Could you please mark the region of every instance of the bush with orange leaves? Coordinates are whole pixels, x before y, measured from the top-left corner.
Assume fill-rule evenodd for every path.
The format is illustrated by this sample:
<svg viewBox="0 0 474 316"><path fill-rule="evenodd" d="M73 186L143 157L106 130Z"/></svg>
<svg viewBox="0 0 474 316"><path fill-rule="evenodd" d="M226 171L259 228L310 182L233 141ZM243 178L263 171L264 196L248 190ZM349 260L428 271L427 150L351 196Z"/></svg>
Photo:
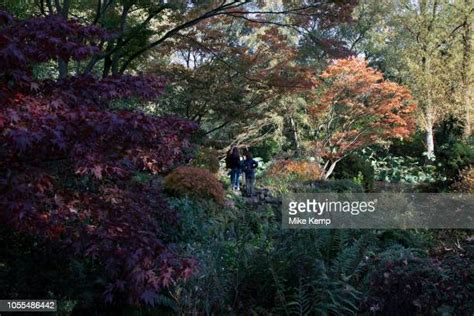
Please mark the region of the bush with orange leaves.
<svg viewBox="0 0 474 316"><path fill-rule="evenodd" d="M320 84L317 90L318 96L313 104L309 104L308 111L311 124L316 127L313 146L314 156L320 157L324 160L325 178L329 177L341 159L354 151L362 149L377 143L382 144L390 143L394 138L407 138L416 128L416 117L414 113L416 106L412 96L407 88L394 82L387 80L381 72L368 66L368 61L359 58L352 57L345 59L339 59L332 62L320 76Z"/></svg>
<svg viewBox="0 0 474 316"><path fill-rule="evenodd" d="M324 172L317 162L312 162L308 161L288 160L278 160L269 167L267 174L268 176L274 178L290 178L293 180L305 181L310 180L319 180L323 178Z"/></svg>
<svg viewBox="0 0 474 316"><path fill-rule="evenodd" d="M183 166L177 168L165 177L164 182L164 190L170 194L177 196L186 196L203 199L211 199L220 204L224 204L224 190L222 185L216 177L216 176L206 169L195 167Z"/></svg>

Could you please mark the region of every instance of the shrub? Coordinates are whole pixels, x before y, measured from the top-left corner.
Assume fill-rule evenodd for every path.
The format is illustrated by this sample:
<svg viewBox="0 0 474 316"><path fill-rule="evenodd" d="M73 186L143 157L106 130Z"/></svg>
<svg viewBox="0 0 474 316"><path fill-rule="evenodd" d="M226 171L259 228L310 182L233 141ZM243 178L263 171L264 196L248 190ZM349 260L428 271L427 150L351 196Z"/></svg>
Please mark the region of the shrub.
<svg viewBox="0 0 474 316"><path fill-rule="evenodd" d="M359 193L364 191L363 187L359 184L351 180L347 179L339 179L337 180L328 180L308 181L302 186L295 188L296 191L303 193L303 192L308 193Z"/></svg>
<svg viewBox="0 0 474 316"><path fill-rule="evenodd" d="M206 169L215 174L218 173L220 165L219 158L218 159L219 154L218 153L215 149L211 148L207 148L203 147L199 151L195 159L192 163L193 166Z"/></svg>
<svg viewBox="0 0 474 316"><path fill-rule="evenodd" d="M372 165L368 159L355 154L351 154L340 161L337 166L334 172L334 178L339 179L351 179L364 186L365 190L372 190L374 186L374 169Z"/></svg>
<svg viewBox="0 0 474 316"><path fill-rule="evenodd" d="M4 225L0 225L0 285L0 296L11 299L33 297L53 298L62 301L73 298L84 303L92 304L97 297L97 279L106 273L98 266L93 264L85 256L81 259L75 259L68 255L56 255L61 246L57 243L55 248L51 247L49 240L17 232Z"/></svg>
<svg viewBox="0 0 474 316"><path fill-rule="evenodd" d="M424 257L423 252L409 249L396 245L373 257L368 263L368 297L362 302L362 312L370 312L370 314L391 315L421 315L444 314L467 315L473 312L472 288L474 280L472 260L473 252L472 246L466 246L466 254L447 253L435 258Z"/></svg>
<svg viewBox="0 0 474 316"><path fill-rule="evenodd" d="M21 233L42 241L41 247L57 258L51 258L51 262L68 263L78 260L90 261L94 269L104 268L92 294L96 302L104 301L116 305L132 304L137 305L154 304L160 292L176 281L188 277L193 268L168 245L166 230L176 223L176 214L168 209L159 192L138 181L131 181L130 176L144 170L153 173L165 172L189 159L187 153L194 149L189 137L199 128L195 123L172 117L156 117L137 112L108 109L109 104L122 100L150 101L161 95L164 87L163 79L150 76L110 76L99 79L91 75L72 75L59 80L34 75L36 67L61 59L77 62L100 52L100 48L94 45L109 35L97 26L81 26L78 21L67 21L59 16L40 17L21 21L0 10L1 21L0 36L0 105L0 226L5 226L17 233ZM49 279L65 280L63 271L53 269ZM10 274L21 269L22 265L13 264ZM71 282L67 285L80 291L79 283ZM58 291L53 292L59 297L67 295ZM42 297L33 293L22 297ZM25 254L24 260L36 259Z"/></svg>
<svg viewBox="0 0 474 316"><path fill-rule="evenodd" d="M424 141L424 136L425 138L424 132L418 131L408 138L398 139L394 139L388 150L391 155L398 156L405 156L420 157L420 158L424 157L424 153L426 148Z"/></svg>
<svg viewBox="0 0 474 316"><path fill-rule="evenodd" d="M278 193L285 193L291 190L292 187L305 181L318 180L323 177L323 171L318 164L319 163L301 160L277 160L270 165L266 170L264 180L267 187Z"/></svg>
<svg viewBox="0 0 474 316"><path fill-rule="evenodd" d="M261 157L263 161L269 161L277 154L280 149L280 145L279 144L276 140L272 139L268 139L263 141L263 142L256 146L252 147L252 151L253 155L257 157Z"/></svg>
<svg viewBox="0 0 474 316"><path fill-rule="evenodd" d="M259 251L249 258L249 265L243 272L237 294L242 309L239 314L259 314L263 313L293 315L350 315L356 313L359 298L361 293L352 284L354 274L363 266L365 258L373 248L375 243L374 236L370 231L342 230L286 231L277 232L273 238L274 246L269 251Z"/></svg>
<svg viewBox="0 0 474 316"><path fill-rule="evenodd" d="M320 180L323 176L323 171L320 167L318 163L314 162L307 161L289 160L278 160L270 166L268 172L268 176L275 178L290 178L294 180L304 181L311 180Z"/></svg>
<svg viewBox="0 0 474 316"><path fill-rule="evenodd" d="M352 285L351 275L365 262L365 258L374 248L376 242L375 235L370 231L343 230L305 231L295 231L281 230L279 221L275 216L279 211L276 207L263 209L256 213L254 206L237 202L238 209L229 209L222 206L220 213L215 216L208 216L209 212L213 212L206 203L184 199L173 199L169 202L172 207L181 211L183 225L187 228L179 231L183 234L176 239L190 252L186 255L194 257L199 261L198 270L195 276L184 284L178 283L177 287L171 289L177 299L178 308L175 314L235 314L239 315L270 314L330 314L349 314L356 311L359 293Z"/></svg>
<svg viewBox="0 0 474 316"><path fill-rule="evenodd" d="M258 166L256 170L256 175L259 179L260 178L267 175L268 168L272 165L272 162L267 161L266 163L262 157L254 157L254 161L255 159L258 163Z"/></svg>
<svg viewBox="0 0 474 316"><path fill-rule="evenodd" d="M474 191L474 169L471 165L470 167L465 169L461 172L460 179L451 185L450 189L455 192L468 193L473 193Z"/></svg>
<svg viewBox="0 0 474 316"><path fill-rule="evenodd" d="M474 150L471 144L464 143L458 140L452 143L447 143L439 146L435 152L438 164L438 168L439 172L446 176L447 180L454 181L458 179L462 170L467 167L474 162Z"/></svg>
<svg viewBox="0 0 474 316"><path fill-rule="evenodd" d="M178 308L174 313L179 314L207 315L218 314L244 314L235 312L236 308L243 308L239 298L240 294L232 292L240 288L242 277L251 266L258 269L253 260L256 254L269 247L272 243L272 231L279 230L279 225L274 219L274 210L269 208L256 212L254 205L250 205L239 199L235 200L235 205L217 205L211 201L197 200L181 198L173 198L168 201L173 208L180 211L180 224L183 228L173 235L177 242L179 247L186 248L188 256L192 256L198 260L198 271L193 278L186 282L179 282L172 290L177 301ZM258 286L254 279L252 283ZM252 309L252 305L247 308Z"/></svg>
<svg viewBox="0 0 474 316"><path fill-rule="evenodd" d="M439 124L435 131L435 137L436 141L435 152L438 170L451 182L455 181L459 177L461 170L467 167L474 162L474 150L472 142L466 142L462 140L462 137L464 126L463 122L456 118L450 117Z"/></svg>
<svg viewBox="0 0 474 316"><path fill-rule="evenodd" d="M178 167L164 178L164 190L172 195L181 196L187 196L204 199L212 199L221 205L224 201L224 190L222 185L215 176L209 171L205 169L196 167Z"/></svg>
<svg viewBox="0 0 474 316"><path fill-rule="evenodd" d="M401 243L408 247L425 246L417 232L405 230L389 230L385 231L369 230L282 230L279 206L267 207L255 212L255 207L236 198L234 206L217 206L210 201L175 198L168 200L170 206L181 213L180 224L183 228L171 234L179 247L187 250L186 256L195 257L198 262L198 271L185 283L179 282L170 290L176 302L175 314L225 314L266 315L270 314L301 315L348 315L357 313L360 300L369 289L363 283L368 260L382 249L394 243Z"/></svg>
<svg viewBox="0 0 474 316"><path fill-rule="evenodd" d="M373 166L376 180L388 182L420 183L425 183L443 180L436 172L436 167L432 165L424 165L417 157L403 156L394 156L388 152L384 151L379 152L369 149L364 152L367 155Z"/></svg>

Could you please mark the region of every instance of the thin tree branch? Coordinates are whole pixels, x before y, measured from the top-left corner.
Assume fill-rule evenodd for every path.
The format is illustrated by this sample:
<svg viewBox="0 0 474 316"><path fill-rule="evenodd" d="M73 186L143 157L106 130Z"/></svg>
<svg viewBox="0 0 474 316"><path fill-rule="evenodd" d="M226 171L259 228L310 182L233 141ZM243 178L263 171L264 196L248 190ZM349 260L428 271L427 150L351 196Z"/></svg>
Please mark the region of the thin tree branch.
<svg viewBox="0 0 474 316"><path fill-rule="evenodd" d="M177 34L182 30L188 28L197 24L202 21L215 16L221 15L223 10L226 10L230 8L237 7L249 2L248 0L246 1L234 1L228 4L222 5L196 18L186 22L172 29L165 33L162 37L155 41L138 50L131 55L124 63L119 71L122 73L127 69L131 62L137 58L142 54L148 50L152 48L157 46L169 38Z"/></svg>

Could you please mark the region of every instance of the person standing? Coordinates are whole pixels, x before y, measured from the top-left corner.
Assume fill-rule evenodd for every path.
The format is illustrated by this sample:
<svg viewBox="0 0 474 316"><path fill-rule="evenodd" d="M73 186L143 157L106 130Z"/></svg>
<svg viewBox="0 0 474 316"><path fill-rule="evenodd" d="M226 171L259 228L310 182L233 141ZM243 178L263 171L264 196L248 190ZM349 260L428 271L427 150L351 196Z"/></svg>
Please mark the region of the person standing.
<svg viewBox="0 0 474 316"><path fill-rule="evenodd" d="M243 170L245 175L246 189L246 195L251 197L254 193L255 179L255 171L258 166L258 161L254 160L252 155L249 151L245 151L245 159L243 162Z"/></svg>
<svg viewBox="0 0 474 316"><path fill-rule="evenodd" d="M230 169L230 177L232 189L234 191L238 191L239 189L239 179L241 171L242 166L241 164L240 155L239 151L237 147L233 147L226 157L226 167Z"/></svg>

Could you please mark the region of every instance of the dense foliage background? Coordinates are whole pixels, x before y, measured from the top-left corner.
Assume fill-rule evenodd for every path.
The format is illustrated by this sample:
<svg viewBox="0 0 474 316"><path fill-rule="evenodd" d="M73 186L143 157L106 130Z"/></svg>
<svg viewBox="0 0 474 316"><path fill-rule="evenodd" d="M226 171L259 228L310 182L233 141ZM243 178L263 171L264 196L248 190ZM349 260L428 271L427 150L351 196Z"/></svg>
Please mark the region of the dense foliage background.
<svg viewBox="0 0 474 316"><path fill-rule="evenodd" d="M178 314L469 315L474 313L474 250L471 230L281 230L280 196L289 192L449 192L472 193L474 152L472 132L473 66L472 46L474 6L469 0L410 1L372 0L346 1L214 1L60 0L4 1L0 7L0 298L23 299L58 299L60 313L77 315L130 314ZM231 191L223 158L232 145L251 151L259 162L256 196L246 197Z"/></svg>

